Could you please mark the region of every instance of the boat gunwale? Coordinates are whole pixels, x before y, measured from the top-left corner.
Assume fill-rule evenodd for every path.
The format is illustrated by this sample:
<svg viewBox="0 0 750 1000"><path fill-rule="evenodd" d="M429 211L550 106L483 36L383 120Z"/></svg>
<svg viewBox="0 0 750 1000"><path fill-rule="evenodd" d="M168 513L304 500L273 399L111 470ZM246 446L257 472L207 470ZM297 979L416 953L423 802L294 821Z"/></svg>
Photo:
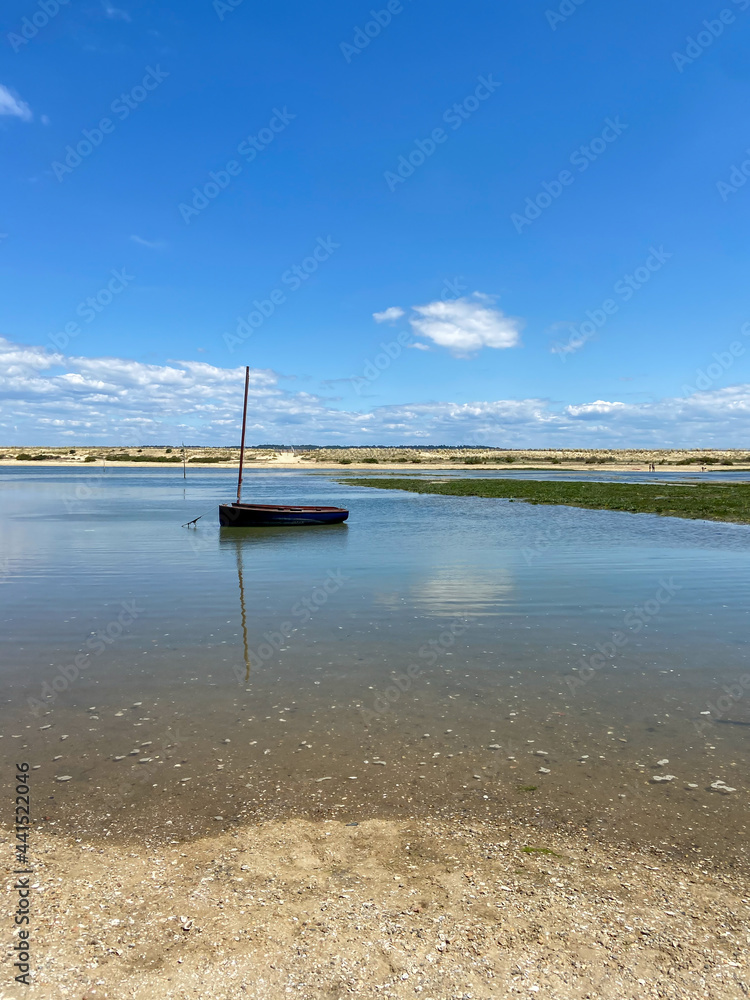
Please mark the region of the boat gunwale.
<svg viewBox="0 0 750 1000"><path fill-rule="evenodd" d="M287 512L296 513L294 512L347 513L349 509L332 506L309 506L287 505L274 505L252 504L232 502L231 504L224 504L220 506L232 509L245 509L253 511Z"/></svg>

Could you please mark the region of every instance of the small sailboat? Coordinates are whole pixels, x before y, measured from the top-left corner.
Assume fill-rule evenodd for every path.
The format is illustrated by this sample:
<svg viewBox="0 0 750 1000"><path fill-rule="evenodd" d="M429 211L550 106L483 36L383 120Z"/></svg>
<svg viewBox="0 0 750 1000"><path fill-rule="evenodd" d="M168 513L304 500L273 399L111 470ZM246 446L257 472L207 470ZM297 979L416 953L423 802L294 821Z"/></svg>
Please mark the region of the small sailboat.
<svg viewBox="0 0 750 1000"><path fill-rule="evenodd" d="M332 524L341 523L349 517L349 510L337 507L254 504L241 503L248 395L250 366L246 367L240 458L236 502L219 505L219 522L221 527L248 527Z"/></svg>

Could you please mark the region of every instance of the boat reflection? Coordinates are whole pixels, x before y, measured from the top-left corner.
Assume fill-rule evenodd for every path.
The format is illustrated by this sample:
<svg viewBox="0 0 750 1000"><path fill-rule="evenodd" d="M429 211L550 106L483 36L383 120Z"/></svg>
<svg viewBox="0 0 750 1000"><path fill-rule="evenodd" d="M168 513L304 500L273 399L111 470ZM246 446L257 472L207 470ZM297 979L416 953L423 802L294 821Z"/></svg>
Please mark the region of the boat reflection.
<svg viewBox="0 0 750 1000"><path fill-rule="evenodd" d="M247 544L248 547L265 546L281 544L304 547L309 552L311 540L317 536L330 547L330 543L341 542L347 537L348 527L346 523L327 525L325 532L320 532L317 525L303 525L295 526L295 531L291 532L285 527L264 526L260 527L239 527L221 526L219 530L220 544Z"/></svg>
<svg viewBox="0 0 750 1000"><path fill-rule="evenodd" d="M293 533L284 528L237 528L221 527L219 533L220 546L226 545L234 548L237 571L243 642L243 656L245 667L245 683L249 680L251 669L249 650L246 594L244 572L243 552L264 548L272 544L297 545L304 550L306 560L311 555L310 541L317 536L325 546L325 550L328 555L331 551L331 543L340 548L346 544L348 530L346 524L330 525L325 532L325 540L321 536L321 532L314 526L300 526ZM316 551L314 544L312 550Z"/></svg>
<svg viewBox="0 0 750 1000"><path fill-rule="evenodd" d="M241 541L237 540L235 544L241 615L241 622L243 638L243 649L245 668L245 683L249 682L250 672L250 662L247 629L247 618L245 596Z"/></svg>

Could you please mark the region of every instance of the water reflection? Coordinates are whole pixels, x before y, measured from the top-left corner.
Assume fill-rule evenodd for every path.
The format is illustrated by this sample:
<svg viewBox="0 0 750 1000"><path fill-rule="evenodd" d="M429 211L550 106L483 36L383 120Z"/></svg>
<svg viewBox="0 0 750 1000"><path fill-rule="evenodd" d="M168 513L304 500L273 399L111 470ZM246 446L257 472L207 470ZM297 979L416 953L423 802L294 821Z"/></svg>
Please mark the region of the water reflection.
<svg viewBox="0 0 750 1000"><path fill-rule="evenodd" d="M300 526L243 528L221 527L219 531L219 546L234 548L238 584L243 650L243 659L245 667L245 684L249 681L251 670L250 644L248 638L248 622L244 565L244 554L252 555L254 549L259 555L270 547L281 549L286 546L299 548L300 555L308 553L311 541L315 542L318 535L316 548L323 543L328 554L339 551L346 547L347 531L346 523L327 526ZM256 592L263 587L255 575L251 580ZM257 572L257 562L254 567Z"/></svg>
<svg viewBox="0 0 750 1000"><path fill-rule="evenodd" d="M247 627L247 619L245 597L242 554L242 544L240 539L234 539L238 579L241 617L241 625L243 637L243 652L246 671L245 676L245 683L249 682L250 672L250 664L248 640Z"/></svg>
<svg viewBox="0 0 750 1000"><path fill-rule="evenodd" d="M514 590L514 584L510 573L504 569L482 572L463 565L451 565L438 570L434 574L410 585L405 594L394 592L378 594L377 601L384 609L393 612L402 610L405 602L417 609L435 617L471 617L503 614L504 609L510 604Z"/></svg>
<svg viewBox="0 0 750 1000"><path fill-rule="evenodd" d="M248 547L261 547L298 546L306 549L317 542L328 547L333 543L339 547L346 541L348 527L346 523L326 525L293 525L278 527L234 527L222 526L219 530L220 544L243 544Z"/></svg>
<svg viewBox="0 0 750 1000"><path fill-rule="evenodd" d="M90 806L81 814L79 795L68 799L79 817L100 814L113 823L106 801L119 756L136 744L168 747L178 725L186 766L170 801L155 759L138 792L186 812L233 815L241 795L269 801L301 804L348 789L348 805L358 817L414 795L414 809L445 803L491 808L466 775L484 774L516 801L516 787L531 783L575 823L614 822L612 808L631 809L637 789L650 810L663 808L649 834L652 844L715 816L712 852L742 842L746 795L699 797L717 779L747 773L748 694L739 682L746 675L750 613L750 526L345 487L319 474L263 472L253 482L257 501L351 507L352 520L341 526L220 530L214 512L202 517L195 530L181 527L231 493L232 473L192 470L185 490L179 470L110 470L94 479L87 470L0 470L0 575L7 556L12 586L1 587L0 655L5 696L0 729L30 741L52 794L62 795L51 761L87 785ZM18 713L117 617L125 601L146 611L55 698L44 726L28 729ZM663 578L676 584L676 597L636 633L624 618L653 599ZM618 632L627 630L628 643L580 686L566 682ZM666 756L679 780L658 790L641 768ZM212 760L225 741L234 760L218 783ZM539 778L538 746L556 756L547 778ZM358 770L375 749L390 766ZM721 712L722 698L741 689L746 693ZM418 774L428 732L432 757ZM491 746L514 747L512 761ZM423 670L416 679L406 673L414 662Z"/></svg>
<svg viewBox="0 0 750 1000"><path fill-rule="evenodd" d="M243 675L258 636L288 619L302 626L293 646L327 662L357 649L364 658L388 639L391 660L422 643L423 618L485 617L488 643L502 618L505 647L518 643L535 662L555 657L563 644L574 654L604 640L609 630L621 628L624 615L651 597L663 573L679 582L679 599L627 648L647 650L652 661L702 663L701 672L734 671L735 658L748 649L750 526L686 521L642 515L512 504L346 487L314 473L263 473L254 480L255 499L351 507L352 517L345 525L220 529L214 512L203 517L195 530L182 527L226 494L231 477L221 471L191 472L186 493L174 470L109 470L91 491L89 470L0 470L0 576L14 584L2 588L4 611L0 650L18 670L29 670L38 687L54 659L76 654L92 631L105 627L125 599L148 608L134 631L119 641L117 651L148 662L151 676L160 677L155 655L176 646L197 658L230 655ZM339 574L347 583L304 621L292 612L330 578ZM554 544L536 545L553 530Z"/></svg>

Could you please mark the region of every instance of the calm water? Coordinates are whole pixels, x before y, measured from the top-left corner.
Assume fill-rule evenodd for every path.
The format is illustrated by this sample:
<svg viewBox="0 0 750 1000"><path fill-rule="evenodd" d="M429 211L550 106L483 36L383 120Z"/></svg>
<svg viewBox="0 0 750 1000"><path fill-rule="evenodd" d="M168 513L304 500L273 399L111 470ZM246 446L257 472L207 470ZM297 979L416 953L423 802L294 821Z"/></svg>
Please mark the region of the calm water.
<svg viewBox="0 0 750 1000"><path fill-rule="evenodd" d="M391 810L503 810L586 827L604 835L643 836L728 857L746 819L750 689L740 679L750 671L750 527L347 487L320 473L250 471L245 500L349 506L350 521L334 528L218 529L215 504L233 496L233 472L169 469L0 469L0 588L5 705L0 713L5 754L30 758L52 822L114 832L161 815L190 833L219 815L226 822L292 811L331 815L361 815ZM738 789L729 796L707 790L717 778ZM654 773L675 775L671 783L650 784ZM196 529L181 525L206 510Z"/></svg>

